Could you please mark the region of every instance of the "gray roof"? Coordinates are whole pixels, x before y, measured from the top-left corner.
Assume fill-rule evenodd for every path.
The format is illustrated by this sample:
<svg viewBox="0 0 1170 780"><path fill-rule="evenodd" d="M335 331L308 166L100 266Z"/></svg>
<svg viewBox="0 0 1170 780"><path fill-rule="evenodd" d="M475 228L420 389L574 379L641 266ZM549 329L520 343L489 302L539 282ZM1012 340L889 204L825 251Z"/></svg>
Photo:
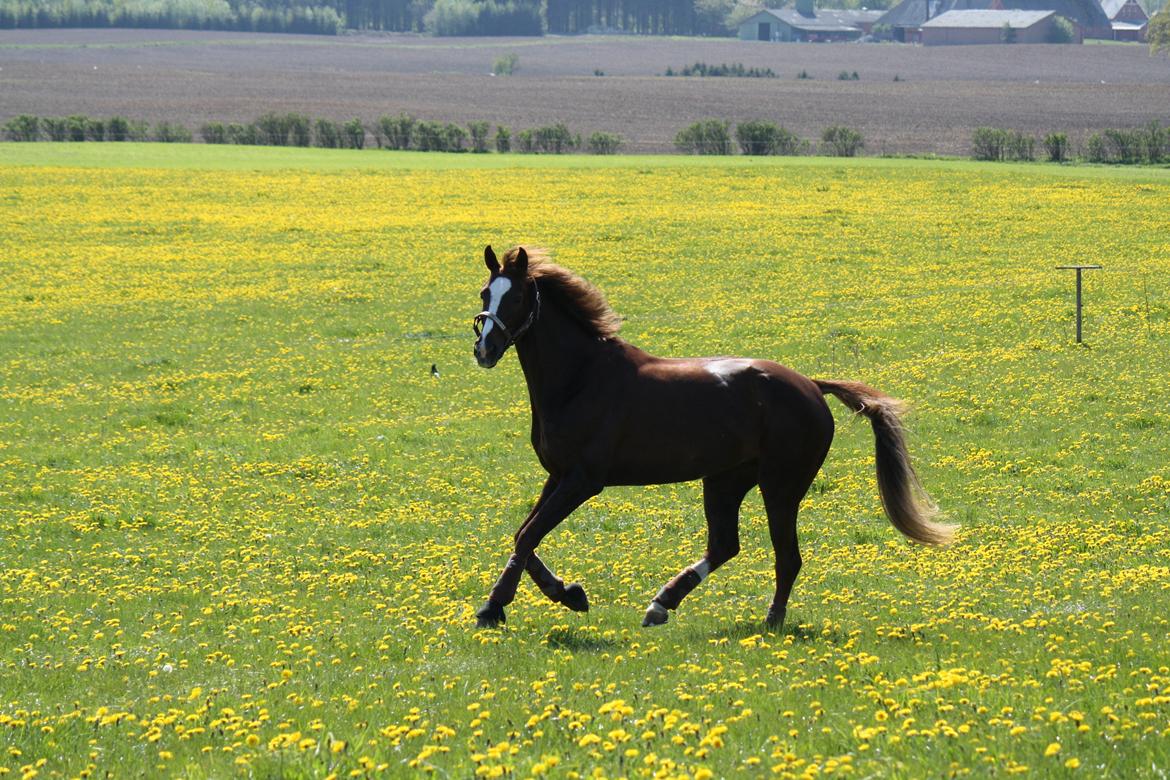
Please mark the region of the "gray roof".
<svg viewBox="0 0 1170 780"><path fill-rule="evenodd" d="M824 9L817 9L813 15L805 15L791 7L779 9L767 9L744 21L749 23L758 16L767 15L776 18L794 28L810 32L859 32L858 24L874 22L883 15L883 11L871 11Z"/></svg>
<svg viewBox="0 0 1170 780"><path fill-rule="evenodd" d="M985 10L954 10L942 14L923 23L921 28L976 28L980 29L993 28L1001 28L1006 25L1016 29L1028 28L1054 15L1054 11Z"/></svg>
<svg viewBox="0 0 1170 780"><path fill-rule="evenodd" d="M879 18L878 23L899 27L917 28L927 20L928 15L932 19L944 13L956 10L979 9L990 10L996 0L903 0ZM1095 28L1108 30L1109 26L1108 18L1097 0L1000 0L1000 5L1008 9L1034 11L1052 11L1087 29ZM930 5L930 14L926 13L928 1Z"/></svg>
<svg viewBox="0 0 1170 780"><path fill-rule="evenodd" d="M1104 12L1109 19L1113 19L1125 4L1126 4L1127 0L1100 0L1100 3Z"/></svg>
<svg viewBox="0 0 1170 780"><path fill-rule="evenodd" d="M1105 14L1110 20L1114 20L1123 7L1127 5L1128 0L1099 0ZM1142 16L1148 18L1148 15L1145 10L1139 3L1135 3L1142 12Z"/></svg>

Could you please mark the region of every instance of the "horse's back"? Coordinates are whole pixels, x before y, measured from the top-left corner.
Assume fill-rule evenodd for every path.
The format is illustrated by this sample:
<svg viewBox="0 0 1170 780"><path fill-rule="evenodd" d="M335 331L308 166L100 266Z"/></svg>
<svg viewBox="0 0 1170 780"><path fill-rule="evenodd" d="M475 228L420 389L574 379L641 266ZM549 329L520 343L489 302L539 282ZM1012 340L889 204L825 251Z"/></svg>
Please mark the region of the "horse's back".
<svg viewBox="0 0 1170 780"><path fill-rule="evenodd" d="M711 475L751 462L822 456L832 438L833 419L815 382L792 370L772 361L733 357L678 359L653 357L639 351L632 355L638 367L621 396L622 418L612 470L613 484L683 481ZM778 453L778 448L787 448L792 452Z"/></svg>

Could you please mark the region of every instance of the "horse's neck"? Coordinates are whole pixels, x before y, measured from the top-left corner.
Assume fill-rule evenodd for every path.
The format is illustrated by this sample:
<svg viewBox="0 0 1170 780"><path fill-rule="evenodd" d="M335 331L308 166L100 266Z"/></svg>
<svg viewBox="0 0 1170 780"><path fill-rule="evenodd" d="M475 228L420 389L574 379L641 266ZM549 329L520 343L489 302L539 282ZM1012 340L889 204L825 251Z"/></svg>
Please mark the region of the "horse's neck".
<svg viewBox="0 0 1170 780"><path fill-rule="evenodd" d="M604 348L604 342L589 334L567 314L557 306L546 303L542 309L540 316L529 331L515 346L525 376L534 413L539 416L559 400L576 394L583 380L582 371Z"/></svg>

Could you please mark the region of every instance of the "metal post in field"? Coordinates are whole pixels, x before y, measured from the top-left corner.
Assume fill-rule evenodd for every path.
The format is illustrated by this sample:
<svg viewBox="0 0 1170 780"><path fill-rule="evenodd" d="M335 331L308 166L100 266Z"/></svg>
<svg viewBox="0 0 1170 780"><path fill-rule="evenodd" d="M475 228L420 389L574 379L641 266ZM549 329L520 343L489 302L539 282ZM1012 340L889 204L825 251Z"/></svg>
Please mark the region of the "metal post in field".
<svg viewBox="0 0 1170 780"><path fill-rule="evenodd" d="M1094 270L1103 268L1099 265L1064 265L1055 267L1059 270L1076 270L1076 343L1082 343L1082 274L1084 270Z"/></svg>

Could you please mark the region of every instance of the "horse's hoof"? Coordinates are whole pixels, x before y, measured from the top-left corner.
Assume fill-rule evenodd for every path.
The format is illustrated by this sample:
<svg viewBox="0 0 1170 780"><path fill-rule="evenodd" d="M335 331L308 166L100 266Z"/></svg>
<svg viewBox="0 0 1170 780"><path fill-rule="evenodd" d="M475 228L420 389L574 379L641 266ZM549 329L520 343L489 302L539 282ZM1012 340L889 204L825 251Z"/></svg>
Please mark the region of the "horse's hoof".
<svg viewBox="0 0 1170 780"><path fill-rule="evenodd" d="M645 613L642 623L642 627L647 627L665 624L668 620L668 610L656 601L652 601Z"/></svg>
<svg viewBox="0 0 1170 780"><path fill-rule="evenodd" d="M782 607L778 608L773 606L769 610L766 620L766 625L773 630L778 630L782 628L786 615L786 608Z"/></svg>
<svg viewBox="0 0 1170 780"><path fill-rule="evenodd" d="M586 593L581 585L576 583L567 585L561 598L561 603L573 611L578 612L588 612L589 605Z"/></svg>
<svg viewBox="0 0 1170 780"><path fill-rule="evenodd" d="M477 623L477 628L493 628L506 623L506 617L504 611L503 606L489 599L476 613Z"/></svg>

